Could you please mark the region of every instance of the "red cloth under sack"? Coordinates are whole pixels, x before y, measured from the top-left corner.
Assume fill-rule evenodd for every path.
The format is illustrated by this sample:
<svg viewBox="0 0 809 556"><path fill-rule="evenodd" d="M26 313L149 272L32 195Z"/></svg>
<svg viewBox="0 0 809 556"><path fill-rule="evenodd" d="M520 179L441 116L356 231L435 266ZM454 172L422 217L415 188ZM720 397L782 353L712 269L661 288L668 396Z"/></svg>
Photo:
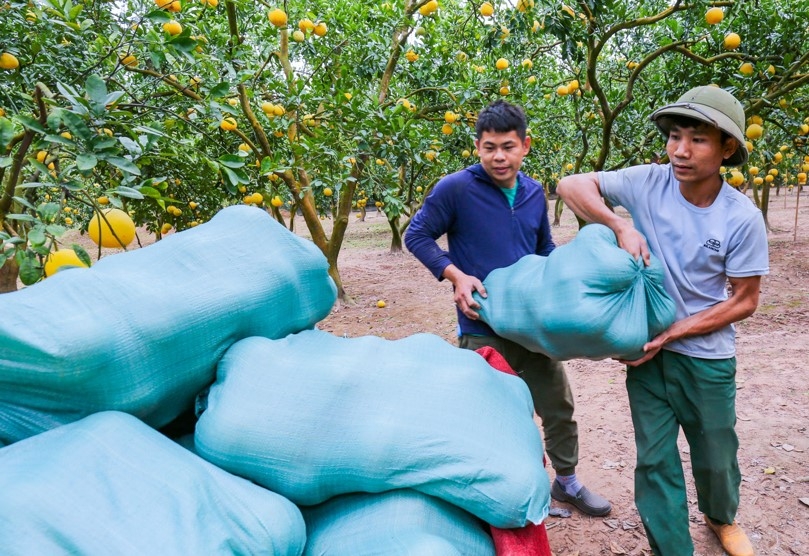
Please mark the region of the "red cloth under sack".
<svg viewBox="0 0 809 556"><path fill-rule="evenodd" d="M531 523L521 528L503 529L490 526L490 530L495 546L495 552L497 556L552 556L544 522L536 525ZM494 369L517 376L506 360L500 353L490 346L485 346L476 350Z"/></svg>

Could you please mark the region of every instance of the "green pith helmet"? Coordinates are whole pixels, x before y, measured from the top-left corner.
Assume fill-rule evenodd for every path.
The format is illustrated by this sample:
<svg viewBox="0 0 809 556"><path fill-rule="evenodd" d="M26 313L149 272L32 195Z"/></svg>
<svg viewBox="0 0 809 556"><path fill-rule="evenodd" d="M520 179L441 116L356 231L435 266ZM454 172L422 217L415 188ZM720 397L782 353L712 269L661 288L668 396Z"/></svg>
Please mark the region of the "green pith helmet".
<svg viewBox="0 0 809 556"><path fill-rule="evenodd" d="M715 86L700 86L691 89L684 94L674 103L663 107L653 112L650 118L664 134L668 135L669 130L664 128L666 119L661 122L661 116L684 116L713 125L737 140L738 145L736 150L725 162L730 166L741 166L749 159L744 134L745 117L744 110L741 104L735 97L725 90Z"/></svg>

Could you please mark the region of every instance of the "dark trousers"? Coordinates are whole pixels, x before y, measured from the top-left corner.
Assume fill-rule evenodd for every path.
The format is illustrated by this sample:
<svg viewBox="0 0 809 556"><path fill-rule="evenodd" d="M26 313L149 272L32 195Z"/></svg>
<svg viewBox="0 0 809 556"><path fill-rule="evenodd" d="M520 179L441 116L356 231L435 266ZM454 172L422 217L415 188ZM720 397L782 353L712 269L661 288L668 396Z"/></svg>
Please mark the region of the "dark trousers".
<svg viewBox="0 0 809 556"><path fill-rule="evenodd" d="M663 350L651 360L636 368L629 368L626 382L635 434L637 461L635 476L635 501L653 551L657 556L681 556L693 554L693 545L689 530L689 515L684 474L677 442L681 427L688 442L699 510L717 521L729 524L734 521L739 502L740 473L737 460L738 440L734 429L736 420L735 409L735 358L714 360L695 358Z"/></svg>
<svg viewBox="0 0 809 556"><path fill-rule="evenodd" d="M578 433L577 424L573 417L574 411L573 397L563 364L538 353L531 352L514 342L495 336L479 336L461 335L459 339L459 347L474 350L484 346L489 346L500 352L512 368L526 382L532 397L535 410L541 419L545 450L558 476L574 474L578 459Z"/></svg>

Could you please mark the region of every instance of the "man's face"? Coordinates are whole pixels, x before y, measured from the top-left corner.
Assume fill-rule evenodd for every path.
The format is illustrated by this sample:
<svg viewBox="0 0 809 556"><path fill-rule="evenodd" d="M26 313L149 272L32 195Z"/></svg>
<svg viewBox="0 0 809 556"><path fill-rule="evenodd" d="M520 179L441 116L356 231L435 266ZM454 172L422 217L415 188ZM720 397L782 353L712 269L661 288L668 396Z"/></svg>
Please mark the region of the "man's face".
<svg viewBox="0 0 809 556"><path fill-rule="evenodd" d="M722 140L722 131L712 126L705 124L695 127L683 127L673 126L670 131L666 148L675 177L684 185L693 185L697 186L709 180L717 183L717 176L725 158L730 157L736 149L736 143L734 139Z"/></svg>
<svg viewBox="0 0 809 556"><path fill-rule="evenodd" d="M530 148L530 137L521 140L516 131L501 133L490 131L484 131L479 139L474 140L478 152L481 164L494 183L503 188L509 188L515 185L517 175L523 160Z"/></svg>

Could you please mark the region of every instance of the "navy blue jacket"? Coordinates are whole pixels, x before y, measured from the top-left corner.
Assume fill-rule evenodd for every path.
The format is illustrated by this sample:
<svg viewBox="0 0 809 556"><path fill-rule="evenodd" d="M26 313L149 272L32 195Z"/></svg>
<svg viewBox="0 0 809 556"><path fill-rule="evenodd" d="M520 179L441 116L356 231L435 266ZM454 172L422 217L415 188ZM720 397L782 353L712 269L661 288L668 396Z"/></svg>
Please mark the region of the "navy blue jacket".
<svg viewBox="0 0 809 556"><path fill-rule="evenodd" d="M552 239L544 190L540 184L523 173L519 173L517 194L512 208L500 187L493 183L479 163L445 177L438 182L410 223L405 236L406 248L417 258L440 280L446 267L452 263L465 273L484 280L492 270L508 266L528 254L548 255L555 247ZM490 327L481 321L472 321L458 310L458 320L461 334L495 335ZM441 249L435 241L447 234L448 252Z"/></svg>

